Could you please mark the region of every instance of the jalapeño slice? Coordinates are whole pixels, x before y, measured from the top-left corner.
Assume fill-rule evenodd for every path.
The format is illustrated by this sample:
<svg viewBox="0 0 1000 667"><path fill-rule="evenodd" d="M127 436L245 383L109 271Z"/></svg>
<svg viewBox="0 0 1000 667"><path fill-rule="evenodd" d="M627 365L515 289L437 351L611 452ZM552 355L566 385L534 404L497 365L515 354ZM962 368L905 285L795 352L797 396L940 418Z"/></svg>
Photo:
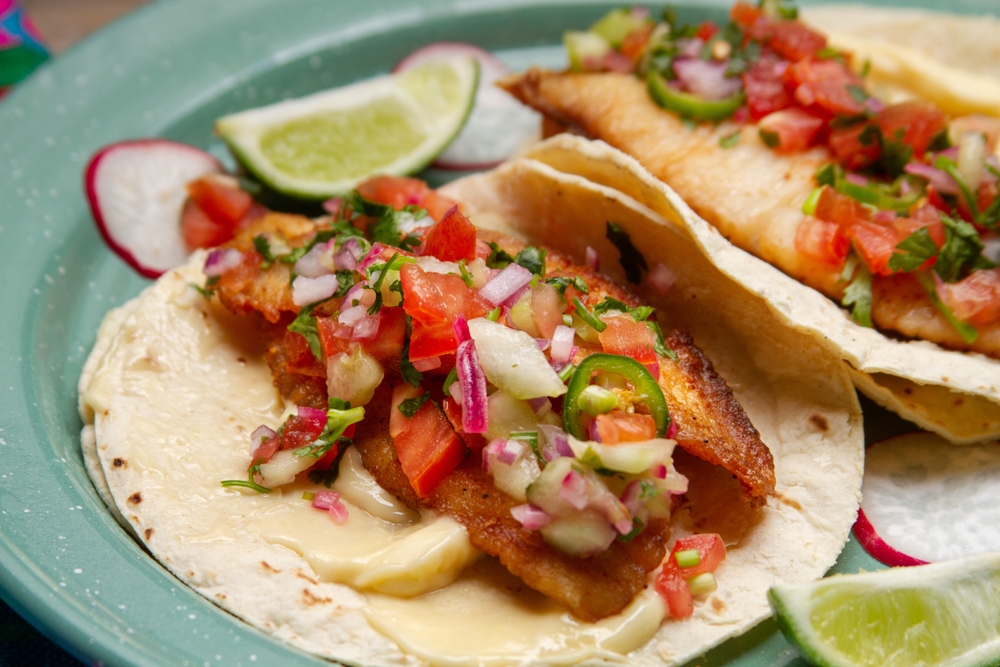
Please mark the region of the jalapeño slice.
<svg viewBox="0 0 1000 667"><path fill-rule="evenodd" d="M581 422L580 394L590 385L592 377L595 372L613 373L624 377L632 386L636 401L647 408L654 420L657 437L664 437L670 425L670 416L663 393L653 375L640 363L630 357L605 353L596 353L589 356L578 365L571 378L564 398L563 419L563 427L565 431L580 440L589 440Z"/></svg>

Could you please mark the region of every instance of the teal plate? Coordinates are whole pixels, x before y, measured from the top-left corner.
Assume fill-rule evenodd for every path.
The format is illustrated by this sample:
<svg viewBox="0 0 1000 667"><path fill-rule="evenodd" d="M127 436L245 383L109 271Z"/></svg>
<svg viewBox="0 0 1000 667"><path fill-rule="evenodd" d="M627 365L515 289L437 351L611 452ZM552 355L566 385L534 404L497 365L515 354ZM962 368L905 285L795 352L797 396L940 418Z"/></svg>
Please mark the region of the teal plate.
<svg viewBox="0 0 1000 667"><path fill-rule="evenodd" d="M385 71L419 45L442 40L472 41L496 52L515 68L537 63L559 67L563 59L559 42L563 29L584 28L614 5L606 3L509 0L336 1L330 0L168 0L147 5L44 66L0 104L0 502L0 596L33 624L86 663L108 665L329 665L272 639L212 605L172 577L112 520L87 478L78 445L81 423L76 411L76 382L103 313L137 294L147 284L106 248L92 224L82 191L82 170L89 156L102 145L125 138L162 136L199 145L224 156L221 145L211 134L212 121L222 114L350 82ZM693 661L692 665L772 666L804 664L769 621ZM869 441L912 428L866 402ZM722 19L729 0L681 6L683 20ZM879 568L852 539L833 571ZM995 12L994 0L964 0L950 3L953 11ZM448 176L429 174L438 183Z"/></svg>

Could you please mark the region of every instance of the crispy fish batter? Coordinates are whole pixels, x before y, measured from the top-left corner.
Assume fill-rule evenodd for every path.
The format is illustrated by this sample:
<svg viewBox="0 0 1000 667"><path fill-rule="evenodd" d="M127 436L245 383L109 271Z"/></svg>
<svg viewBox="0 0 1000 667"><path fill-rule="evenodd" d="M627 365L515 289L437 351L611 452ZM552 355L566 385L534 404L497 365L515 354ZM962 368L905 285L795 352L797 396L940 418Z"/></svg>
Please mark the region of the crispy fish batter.
<svg viewBox="0 0 1000 667"><path fill-rule="evenodd" d="M366 416L353 437L366 467L378 483L413 509L424 507L450 515L466 527L473 546L494 557L528 585L568 607L575 616L589 622L618 613L647 585L647 575L661 563L671 528L666 520L655 520L631 543L615 542L607 551L590 558L573 558L549 546L538 532L525 530L509 511L518 502L496 489L477 457L471 455L424 500L417 497L401 467L389 431L391 385L400 381L398 369L385 369L387 377L366 407ZM726 469L744 486L744 497L754 509L761 507L775 490L773 458L726 384L686 333L673 333L666 342L678 356L678 361L661 363L660 383L678 428L677 439L681 447L696 456ZM245 252L245 264L222 276L217 290L222 303L233 312L254 316L268 351L265 355L281 394L297 404L319 407L326 404L325 378L315 375L324 369L320 364L304 373L289 370L289 361L295 354L287 327L297 310L288 294L288 268L277 264L261 270L261 258L253 252L253 237L259 233L279 231L299 244L316 228L308 219L270 215L257 222L228 245ZM591 307L610 295L633 307L640 305L638 299L600 274L574 264L566 257L550 250L545 261L550 274L564 273L582 276L590 289L583 301ZM509 237L482 231L481 238L499 243L509 252L515 253L525 245ZM580 358L591 351L584 348Z"/></svg>
<svg viewBox="0 0 1000 667"><path fill-rule="evenodd" d="M839 281L840 268L800 255L795 248L795 234L804 215L800 208L814 185L816 169L831 158L823 148L789 155L777 154L762 143L754 126L741 127L731 123L687 127L678 117L654 104L643 82L632 75L615 73L557 73L534 68L499 82L508 92L546 116L549 129L568 129L603 141L636 158L652 174L672 187L697 213L738 246L839 302L846 285ZM895 277L874 276L872 316L879 328L934 342L953 349L977 351L1000 358L1000 322L982 326L977 340L971 344L964 341L922 291L894 297ZM727 150L718 142L735 131L740 131L740 142ZM904 301L912 310L898 308Z"/></svg>

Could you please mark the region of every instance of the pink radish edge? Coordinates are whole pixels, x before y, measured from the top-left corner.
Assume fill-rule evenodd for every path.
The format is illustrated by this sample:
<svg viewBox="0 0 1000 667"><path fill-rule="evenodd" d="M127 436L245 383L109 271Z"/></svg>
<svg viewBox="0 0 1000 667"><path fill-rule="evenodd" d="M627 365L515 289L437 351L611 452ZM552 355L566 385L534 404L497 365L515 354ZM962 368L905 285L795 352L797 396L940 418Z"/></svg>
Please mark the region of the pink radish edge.
<svg viewBox="0 0 1000 667"><path fill-rule="evenodd" d="M142 276L155 280L170 268L153 268L145 265L137 258L132 249L120 243L112 234L100 205L100 195L97 190L98 172L106 157L116 151L154 147L167 147L192 153L204 159L206 164L213 168L203 173L223 173L224 169L221 163L212 155L198 148L185 144L164 139L153 138L128 140L112 143L98 150L90 159L84 173L84 186L88 204L97 228L103 239L112 250ZM179 213L175 224L180 225L181 220Z"/></svg>
<svg viewBox="0 0 1000 667"><path fill-rule="evenodd" d="M877 560L890 567L922 565L927 564L927 562L907 555L897 550L888 544L879 536L861 508L859 508L857 519L853 527L854 534L866 552Z"/></svg>

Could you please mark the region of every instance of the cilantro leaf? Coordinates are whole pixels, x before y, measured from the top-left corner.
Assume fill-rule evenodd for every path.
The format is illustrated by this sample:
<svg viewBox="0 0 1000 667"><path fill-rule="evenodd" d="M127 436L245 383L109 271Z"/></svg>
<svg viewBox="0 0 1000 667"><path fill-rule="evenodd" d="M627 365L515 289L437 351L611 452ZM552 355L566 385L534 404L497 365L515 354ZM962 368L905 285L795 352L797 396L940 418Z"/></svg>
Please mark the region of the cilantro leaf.
<svg viewBox="0 0 1000 667"><path fill-rule="evenodd" d="M554 277L546 278L544 282L555 287L560 294L564 296L566 288L572 285L578 291L583 294L588 294L589 291L585 281L579 276L568 277L566 276L558 276Z"/></svg>
<svg viewBox="0 0 1000 667"><path fill-rule="evenodd" d="M928 228L922 227L910 235L896 246L896 250L889 259L888 266L893 271L911 272L917 269L930 259L938 255L938 247L930 236Z"/></svg>
<svg viewBox="0 0 1000 667"><path fill-rule="evenodd" d="M259 234L253 238L253 243L255 250L265 259L260 269L266 269L270 267L276 259L271 250L270 243L266 236L262 234Z"/></svg>
<svg viewBox="0 0 1000 667"><path fill-rule="evenodd" d="M528 246L523 249L515 256L514 261L518 264L527 269L536 275L544 276L545 268L546 250L538 248L534 246Z"/></svg>
<svg viewBox="0 0 1000 667"><path fill-rule="evenodd" d="M941 300L937 293L936 286L932 277L929 273L917 273L917 277L935 306L959 334L965 342L971 344L978 338L978 330L972 325L957 318L951 311Z"/></svg>
<svg viewBox="0 0 1000 667"><path fill-rule="evenodd" d="M863 262L857 262L852 281L846 289L841 302L843 306L850 308L853 321L865 327L874 327L871 317L872 297L872 275Z"/></svg>
<svg viewBox="0 0 1000 667"><path fill-rule="evenodd" d="M741 135L738 130L724 136L719 139L719 146L724 149L734 148L739 143Z"/></svg>
<svg viewBox="0 0 1000 667"><path fill-rule="evenodd" d="M677 361L679 356L666 344L662 330L659 323L655 320L647 320L645 323L654 334L654 350L657 355L665 357L673 361Z"/></svg>
<svg viewBox="0 0 1000 667"><path fill-rule="evenodd" d="M310 470L308 473L308 479L315 484L321 484L330 489L339 475L339 465L347 449L352 443L351 439L344 437L340 437L337 442L338 450L336 455L329 467L323 470Z"/></svg>
<svg viewBox="0 0 1000 667"><path fill-rule="evenodd" d="M606 235L610 242L620 251L620 263L626 275L627 280L634 284L638 284L642 276L642 271L648 271L648 265L640 251L636 248L628 234L616 223L610 221L606 222Z"/></svg>
<svg viewBox="0 0 1000 667"><path fill-rule="evenodd" d="M492 249L485 261L488 267L493 268L503 268L515 261L515 257L511 255L502 248L496 242L488 242L488 246Z"/></svg>
<svg viewBox="0 0 1000 667"><path fill-rule="evenodd" d="M779 133L760 128L759 134L762 141L766 146L773 149L778 148L781 144Z"/></svg>
<svg viewBox="0 0 1000 667"><path fill-rule="evenodd" d="M406 334L400 360L400 370L403 380L415 387L419 386L423 379L423 374L414 367L409 357L410 340L412 333L412 323L410 315L406 315Z"/></svg>
<svg viewBox="0 0 1000 667"><path fill-rule="evenodd" d="M419 396L401 401L397 409L408 419L412 418L421 407L431 398L429 393L424 393Z"/></svg>
<svg viewBox="0 0 1000 667"><path fill-rule="evenodd" d="M975 227L967 222L942 215L941 220L945 227L946 240L939 253L937 262L934 267L935 272L946 282L951 283L960 280L976 269L995 268L996 264L983 256L984 245Z"/></svg>
<svg viewBox="0 0 1000 667"><path fill-rule="evenodd" d="M306 340L310 348L317 360L323 361L322 347L320 342L316 320L315 316L311 315L313 310L317 304L311 304L302 308L295 320L288 325L287 330L301 334Z"/></svg>
<svg viewBox="0 0 1000 667"><path fill-rule="evenodd" d="M355 424L363 420L365 413L364 407L360 406L355 408L345 409L332 408L327 411L327 424L319 436L310 444L292 450L295 456L300 457L320 458L336 445L348 426Z"/></svg>
<svg viewBox="0 0 1000 667"><path fill-rule="evenodd" d="M386 206L378 221L369 227L369 233L373 241L379 242L390 246L397 247L405 251L412 251L420 242L420 238L414 235L405 233L401 226L426 215L424 209L414 209L410 207L401 210L397 210Z"/></svg>

